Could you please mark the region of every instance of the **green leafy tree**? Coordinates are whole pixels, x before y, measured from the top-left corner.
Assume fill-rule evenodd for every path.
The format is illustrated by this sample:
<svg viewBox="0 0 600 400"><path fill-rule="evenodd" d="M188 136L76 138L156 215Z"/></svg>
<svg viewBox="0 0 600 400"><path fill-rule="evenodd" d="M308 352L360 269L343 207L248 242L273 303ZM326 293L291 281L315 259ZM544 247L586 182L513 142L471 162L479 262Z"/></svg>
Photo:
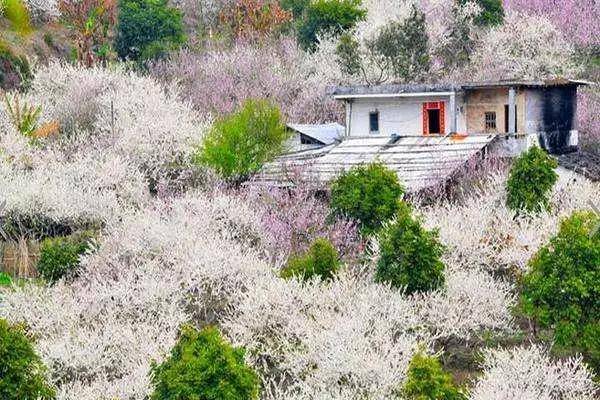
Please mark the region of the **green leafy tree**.
<svg viewBox="0 0 600 400"><path fill-rule="evenodd" d="M398 21L390 21L379 30L373 39L368 39L361 43L350 33L341 34L336 50L336 55L342 71L352 76L362 75L363 79L372 85L391 80L398 81L413 81L422 79L430 69L429 40L426 32L425 15L413 4L411 14L408 18Z"/></svg>
<svg viewBox="0 0 600 400"><path fill-rule="evenodd" d="M561 348L573 347L586 353L596 369L600 369L600 235L597 231L600 218L591 212L576 212L570 217L562 221L558 234L550 239L549 243L541 248L529 263L529 270L523 279L523 287L520 304L522 312L534 320L540 327L553 330L555 345Z"/></svg>
<svg viewBox="0 0 600 400"><path fill-rule="evenodd" d="M351 33L346 32L340 36L339 41L336 47L336 54L338 58L338 62L343 73L352 76L356 76L364 73L361 58L361 51L360 44Z"/></svg>
<svg viewBox="0 0 600 400"><path fill-rule="evenodd" d="M558 165L556 161L548 155L545 151L538 147L533 147L517 158L512 167L507 182L507 206L514 211L521 212L535 213L549 208L551 190L558 178L555 169Z"/></svg>
<svg viewBox="0 0 600 400"><path fill-rule="evenodd" d="M224 177L233 180L240 180L259 170L265 162L269 161L284 151L286 142L289 137L289 133L282 122L281 114L278 108L265 100L247 100L238 111L215 122L212 128L203 139L203 144L194 158L197 163L211 167Z"/></svg>
<svg viewBox="0 0 600 400"><path fill-rule="evenodd" d="M402 21L393 21L385 25L380 31L373 41L367 41L367 48L371 49L373 56L381 59L385 69L390 71L391 76L397 80L406 81L420 80L429 70L430 65L429 48L425 17L424 13L413 4L410 16Z"/></svg>
<svg viewBox="0 0 600 400"><path fill-rule="evenodd" d="M48 400L56 398L54 390L46 381L46 369L25 335L21 327L9 325L5 320L0 319L0 399L5 400Z"/></svg>
<svg viewBox="0 0 600 400"><path fill-rule="evenodd" d="M425 230L420 220L412 216L412 211L407 203L401 201L395 219L382 228L378 235L380 252L375 278L379 282L390 282L392 286L405 288L408 294L433 290L441 287L444 283L444 265L441 260L445 247L439 242L437 230Z"/></svg>
<svg viewBox="0 0 600 400"><path fill-rule="evenodd" d="M365 18L366 14L366 10L362 9L360 0L317 0L309 3L304 10L303 17L299 20L297 29L299 42L304 48L309 49L314 48L319 35L327 34L330 35L338 35L345 31L354 27L356 23Z"/></svg>
<svg viewBox="0 0 600 400"><path fill-rule="evenodd" d="M405 191L399 182L396 173L380 163L373 163L352 168L335 179L331 185L331 207L334 215L358 220L364 233L371 233L380 227L386 221L393 217L398 208L399 200Z"/></svg>
<svg viewBox="0 0 600 400"><path fill-rule="evenodd" d="M0 272L0 286L10 286L12 283L12 278L7 274L3 272Z"/></svg>
<svg viewBox="0 0 600 400"><path fill-rule="evenodd" d="M310 0L281 0L280 3L281 7L286 10L292 12L293 19L298 19L302 17L302 15L310 3Z"/></svg>
<svg viewBox="0 0 600 400"><path fill-rule="evenodd" d="M116 45L116 51L121 58L142 61L149 60L163 55L170 51L178 48L185 43L186 38L184 32L182 13L176 8L168 5L168 0L120 0L119 5Z"/></svg>
<svg viewBox="0 0 600 400"><path fill-rule="evenodd" d="M502 3L502 0L474 0L480 6L482 11L475 21L478 25L483 26L490 26L501 25L504 20L504 11ZM460 0L462 4L473 0Z"/></svg>
<svg viewBox="0 0 600 400"><path fill-rule="evenodd" d="M327 280L332 279L340 267L339 254L329 240L320 237L313 242L308 252L302 256L291 257L287 264L281 271L281 276L287 279L293 277L301 278L306 281L315 276L319 276L323 280Z"/></svg>
<svg viewBox="0 0 600 400"><path fill-rule="evenodd" d="M212 326L199 331L189 326L184 326L179 340L169 355L161 365L153 364L151 370L151 381L154 387L154 391L150 398L154 400L212 399L227 400L251 400L258 399L259 391L259 380L257 375L244 361L244 349L233 347L222 338L218 330Z"/></svg>
<svg viewBox="0 0 600 400"><path fill-rule="evenodd" d="M3 15L10 23L12 29L21 34L29 34L32 30L29 12L23 0L0 0L0 8L3 8Z"/></svg>
<svg viewBox="0 0 600 400"><path fill-rule="evenodd" d="M403 398L410 400L466 400L467 396L458 388L454 384L451 375L444 371L439 361L436 357L426 355L423 351L419 351L413 357L409 365L407 373L407 378L403 388Z"/></svg>
<svg viewBox="0 0 600 400"><path fill-rule="evenodd" d="M40 248L40 258L37 265L38 272L44 279L50 283L54 283L68 274L75 272L79 265L79 257L89 249L90 245L90 234L86 233L67 237L46 238L42 242Z"/></svg>

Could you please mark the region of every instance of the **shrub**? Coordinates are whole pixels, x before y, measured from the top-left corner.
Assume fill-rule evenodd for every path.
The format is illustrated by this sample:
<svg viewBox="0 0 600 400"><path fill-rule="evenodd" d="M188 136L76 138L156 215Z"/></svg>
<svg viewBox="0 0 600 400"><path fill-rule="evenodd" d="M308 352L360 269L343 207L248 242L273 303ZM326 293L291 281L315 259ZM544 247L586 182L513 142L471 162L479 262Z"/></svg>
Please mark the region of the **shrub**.
<svg viewBox="0 0 600 400"><path fill-rule="evenodd" d="M12 284L12 280L11 277L7 274L3 272L0 272L0 286L9 286Z"/></svg>
<svg viewBox="0 0 600 400"><path fill-rule="evenodd" d="M26 56L18 55L13 52L6 43L0 42L0 88L1 88L7 91L17 89L21 89L27 86L32 78L31 68Z"/></svg>
<svg viewBox="0 0 600 400"><path fill-rule="evenodd" d="M116 2L112 0L81 0L75 2L71 0L59 0L59 8L62 18L69 28L71 34L74 39L76 44L75 48L78 61L89 67L93 66L98 61L106 62L110 59L114 58L110 40L114 37L114 28L116 24L117 8Z"/></svg>
<svg viewBox="0 0 600 400"><path fill-rule="evenodd" d="M21 102L18 94L11 95L4 93L4 100L5 110L15 128L23 135L28 137L32 137L38 126L39 119L41 112L41 107L31 105L26 102Z"/></svg>
<svg viewBox="0 0 600 400"><path fill-rule="evenodd" d="M475 20L478 25L484 26L501 25L504 19L504 10L502 0L475 0L474 2L481 8L481 12ZM461 0L461 4L463 4L470 0Z"/></svg>
<svg viewBox="0 0 600 400"><path fill-rule="evenodd" d="M130 59L140 61L152 59L165 54L169 51L180 47L186 41L181 12L177 9L169 6L167 0L120 0L117 31L116 48L118 55L123 59Z"/></svg>
<svg viewBox="0 0 600 400"><path fill-rule="evenodd" d="M27 399L46 400L55 398L54 390L47 384L45 374L45 367L34 351L33 347L26 337L21 328L15 326L11 326L4 320L0 318L0 360L2 360L0 366L0 398L4 400L20 400Z"/></svg>
<svg viewBox="0 0 600 400"><path fill-rule="evenodd" d="M234 180L244 179L249 175L258 171L265 162L269 161L284 150L284 145L289 135L283 123L279 109L265 100L246 100L238 111L217 121L204 138L202 146L195 158L196 162L212 167L223 177Z"/></svg>
<svg viewBox="0 0 600 400"><path fill-rule="evenodd" d="M444 284L444 265L440 259L444 251L444 246L439 242L437 230L427 231L422 225L420 220L412 216L410 207L406 204L401 202L395 219L382 228L378 236L380 248L380 257L377 264L377 268L375 277L377 282L390 282L392 286L405 288L408 294L427 291L438 288Z"/></svg>
<svg viewBox="0 0 600 400"><path fill-rule="evenodd" d="M373 163L356 167L340 175L331 185L331 207L334 214L360 221L363 232L370 233L378 228L387 220L393 217L398 208L398 201L405 191L399 182L396 174L381 163Z"/></svg>
<svg viewBox="0 0 600 400"><path fill-rule="evenodd" d="M31 24L28 10L26 6L22 0L3 0L3 6L4 8L3 13L5 17L11 24L12 29L22 34L30 33L31 29Z"/></svg>
<svg viewBox="0 0 600 400"><path fill-rule="evenodd" d="M558 178L555 169L558 165L556 161L548 155L545 151L538 147L533 147L517 158L511 169L509 177L507 181L507 206L514 211L535 212L539 212L549 208L549 199L552 188Z"/></svg>
<svg viewBox="0 0 600 400"><path fill-rule="evenodd" d="M361 0L317 0L308 4L305 9L303 18L299 21L298 32L298 39L304 48L312 50L317 42L320 35L340 35L343 31L353 28L358 21L365 19L366 10L361 9Z"/></svg>
<svg viewBox="0 0 600 400"><path fill-rule="evenodd" d="M524 314L534 319L542 328L553 328L555 344L561 347L575 347L584 350L592 359L596 368L600 367L600 285L600 233L596 232L600 221L599 217L590 212L575 212L572 216L562 221L558 234L551 238L548 244L540 249L529 263L529 271L523 279L523 290L521 298L521 307Z"/></svg>
<svg viewBox="0 0 600 400"><path fill-rule="evenodd" d="M222 338L218 330L213 327L208 327L199 332L191 327L185 326L182 331L180 339L171 352L170 356L161 364L152 366L151 379L154 389L151 400L206 399L239 400L258 399L259 389L259 382L258 377L254 371L244 363L244 349L233 347Z"/></svg>
<svg viewBox="0 0 600 400"><path fill-rule="evenodd" d="M339 255L337 251L328 239L320 238L314 241L306 254L302 256L292 256L285 267L281 270L281 276L287 279L293 277L300 278L304 280L308 280L318 275L322 280L331 280L340 267Z"/></svg>
<svg viewBox="0 0 600 400"><path fill-rule="evenodd" d="M467 396L454 386L451 375L444 371L438 359L432 356L428 356L421 351L414 355L409 364L407 374L407 378L403 388L403 396L408 400L425 400L429 399L442 400L466 400Z"/></svg>
<svg viewBox="0 0 600 400"><path fill-rule="evenodd" d="M40 258L37 265L38 272L44 279L50 283L54 283L66 275L74 273L79 265L79 257L88 250L90 236L89 232L84 234L76 235L65 237L48 238L42 241L40 248Z"/></svg>

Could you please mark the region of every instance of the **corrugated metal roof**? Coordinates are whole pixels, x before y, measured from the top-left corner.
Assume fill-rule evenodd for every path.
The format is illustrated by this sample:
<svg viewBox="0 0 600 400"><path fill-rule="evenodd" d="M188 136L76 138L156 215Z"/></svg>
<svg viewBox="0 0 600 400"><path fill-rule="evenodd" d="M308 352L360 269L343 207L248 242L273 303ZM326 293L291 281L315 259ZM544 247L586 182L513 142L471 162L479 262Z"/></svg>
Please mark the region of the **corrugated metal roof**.
<svg viewBox="0 0 600 400"><path fill-rule="evenodd" d="M338 123L316 124L296 124L290 123L286 124L289 128L316 140L326 145L334 143L339 140L344 134L346 128Z"/></svg>
<svg viewBox="0 0 600 400"><path fill-rule="evenodd" d="M310 150L287 154L266 165L256 179L260 182L285 185L287 181L287 171L300 169L306 177L326 183L341 172L358 165L378 161L383 163L398 174L400 180L411 193L447 180L455 173L457 169L486 147L494 139L496 135L470 135L466 136L445 137L439 136L400 137L393 143L390 137L354 137L344 139L341 143Z"/></svg>

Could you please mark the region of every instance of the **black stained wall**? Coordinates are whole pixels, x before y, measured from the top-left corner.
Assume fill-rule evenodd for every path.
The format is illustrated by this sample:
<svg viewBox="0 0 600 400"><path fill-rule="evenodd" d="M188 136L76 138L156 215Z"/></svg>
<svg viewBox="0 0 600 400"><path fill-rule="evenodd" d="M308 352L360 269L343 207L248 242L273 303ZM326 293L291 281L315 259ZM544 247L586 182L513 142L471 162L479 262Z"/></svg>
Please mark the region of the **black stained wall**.
<svg viewBox="0 0 600 400"><path fill-rule="evenodd" d="M576 115L577 113L577 86L555 86L557 87L535 88L531 88L527 90L526 111L527 132L538 132L540 143L544 149L553 154L562 154L576 150L576 147L569 145L572 133L577 127Z"/></svg>

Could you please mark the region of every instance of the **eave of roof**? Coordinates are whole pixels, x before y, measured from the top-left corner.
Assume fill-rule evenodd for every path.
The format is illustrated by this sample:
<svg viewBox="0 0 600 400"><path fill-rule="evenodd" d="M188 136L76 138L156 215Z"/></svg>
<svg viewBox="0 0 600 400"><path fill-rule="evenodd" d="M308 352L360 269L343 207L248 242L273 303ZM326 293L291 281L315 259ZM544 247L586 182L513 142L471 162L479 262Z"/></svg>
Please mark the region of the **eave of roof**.
<svg viewBox="0 0 600 400"><path fill-rule="evenodd" d="M288 123L287 126L291 129L319 141L324 144L330 144L340 140L340 137L344 134L345 127L337 123L317 124L298 124Z"/></svg>
<svg viewBox="0 0 600 400"><path fill-rule="evenodd" d="M334 89L332 94L335 99L374 98L406 97L425 96L446 96L456 92L467 90L504 87L543 87L591 85L595 84L589 81L559 78L550 80L509 80L470 82L458 84L396 84L374 85L341 86Z"/></svg>

